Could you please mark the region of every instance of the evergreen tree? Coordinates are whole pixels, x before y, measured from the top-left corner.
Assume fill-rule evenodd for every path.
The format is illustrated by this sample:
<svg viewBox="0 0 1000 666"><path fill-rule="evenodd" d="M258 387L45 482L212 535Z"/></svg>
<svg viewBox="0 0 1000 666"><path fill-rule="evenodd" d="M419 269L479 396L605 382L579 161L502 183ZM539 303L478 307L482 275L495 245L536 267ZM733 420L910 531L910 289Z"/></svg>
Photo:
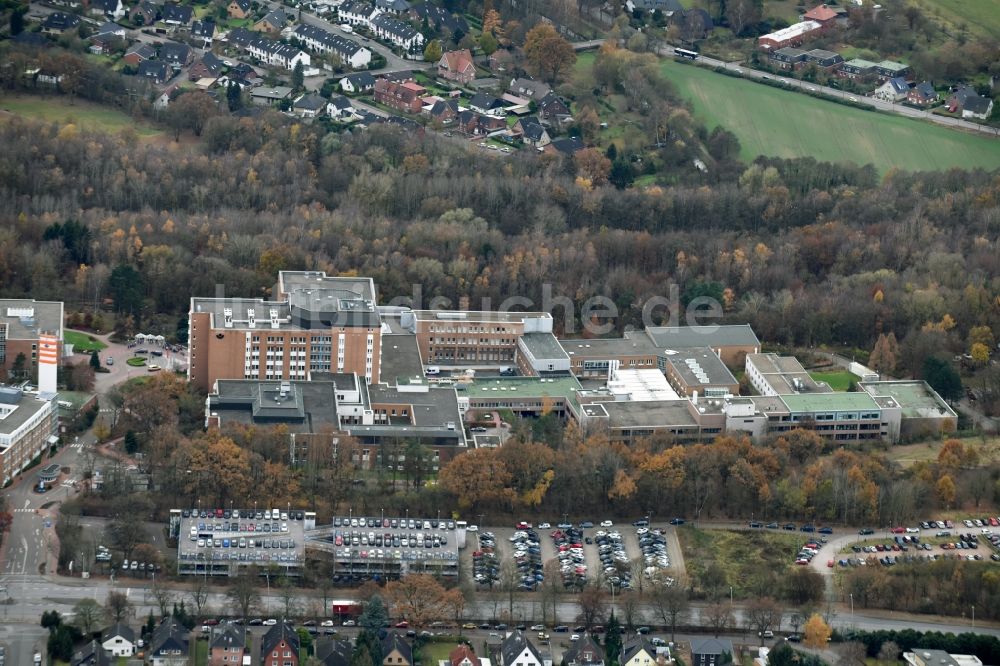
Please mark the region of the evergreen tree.
<svg viewBox="0 0 1000 666"><path fill-rule="evenodd" d="M130 430L126 432L124 439L124 445L126 452L130 455L134 454L138 451L139 445L138 439L134 431ZM178 618L176 606L174 612L174 616Z"/></svg>
<svg viewBox="0 0 1000 666"><path fill-rule="evenodd" d="M15 36L24 31L24 16L27 11L27 6L18 6L12 12L10 18L10 35Z"/></svg>
<svg viewBox="0 0 1000 666"><path fill-rule="evenodd" d="M99 370L101 366L99 354L97 350L93 350L91 354L89 364L95 371Z"/></svg>
<svg viewBox="0 0 1000 666"><path fill-rule="evenodd" d="M227 87L226 91L227 97L227 102L230 112L234 112L242 108L243 104L242 97L242 90L239 84L232 80Z"/></svg>
<svg viewBox="0 0 1000 666"><path fill-rule="evenodd" d="M612 610L607 627L605 645L607 660L610 666L617 666L620 662L623 647L621 625L612 608Z"/></svg>
<svg viewBox="0 0 1000 666"><path fill-rule="evenodd" d="M373 594L364 605L364 609L358 620L358 625L369 632L375 635L388 623L388 613L382 598L377 594Z"/></svg>
<svg viewBox="0 0 1000 666"><path fill-rule="evenodd" d="M301 90L304 85L304 68L301 60L296 62L292 75L291 80L292 87L296 90Z"/></svg>
<svg viewBox="0 0 1000 666"><path fill-rule="evenodd" d="M943 357L931 356L924 361L923 368L923 377L934 390L947 400L956 400L961 398L963 393L961 378L951 362Z"/></svg>

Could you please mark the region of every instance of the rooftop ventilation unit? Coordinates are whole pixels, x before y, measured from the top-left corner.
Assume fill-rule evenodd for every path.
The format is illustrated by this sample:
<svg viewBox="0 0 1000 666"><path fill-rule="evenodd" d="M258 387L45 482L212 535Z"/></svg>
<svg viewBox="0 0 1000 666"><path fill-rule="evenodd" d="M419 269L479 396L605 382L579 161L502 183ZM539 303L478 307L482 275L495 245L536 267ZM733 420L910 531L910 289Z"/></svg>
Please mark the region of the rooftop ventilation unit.
<svg viewBox="0 0 1000 666"><path fill-rule="evenodd" d="M232 308L224 308L224 328L233 328L233 312Z"/></svg>

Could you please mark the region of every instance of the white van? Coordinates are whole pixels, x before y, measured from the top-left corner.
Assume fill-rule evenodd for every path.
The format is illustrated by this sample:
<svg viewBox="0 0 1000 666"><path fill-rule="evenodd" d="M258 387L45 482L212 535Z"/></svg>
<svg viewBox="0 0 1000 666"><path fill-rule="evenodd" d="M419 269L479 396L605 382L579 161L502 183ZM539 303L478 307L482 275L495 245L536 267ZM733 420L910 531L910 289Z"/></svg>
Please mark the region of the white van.
<svg viewBox="0 0 1000 666"><path fill-rule="evenodd" d="M351 25L347 24L342 24L338 26L340 30L344 32L345 33L349 34L353 33L353 29Z"/></svg>
<svg viewBox="0 0 1000 666"><path fill-rule="evenodd" d="M441 369L437 366L428 366L425 371L425 374L429 376L437 376L441 374Z"/></svg>

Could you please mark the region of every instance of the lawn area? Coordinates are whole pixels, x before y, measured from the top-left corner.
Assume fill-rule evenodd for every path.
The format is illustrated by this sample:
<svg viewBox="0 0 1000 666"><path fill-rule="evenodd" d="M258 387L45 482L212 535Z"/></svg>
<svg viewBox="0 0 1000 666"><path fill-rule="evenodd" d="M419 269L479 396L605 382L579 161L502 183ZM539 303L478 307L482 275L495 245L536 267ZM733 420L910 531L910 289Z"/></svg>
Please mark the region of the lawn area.
<svg viewBox="0 0 1000 666"><path fill-rule="evenodd" d="M783 571L793 566L794 556L805 541L804 535L763 530L744 532L717 530L703 530L687 526L678 529L678 536L688 574L694 586L701 588L701 580L707 568L715 562L726 574L726 585L732 585L734 598L746 598L751 594L754 580L761 571Z"/></svg>
<svg viewBox="0 0 1000 666"><path fill-rule="evenodd" d="M195 640L194 653L194 660L193 662L194 666L207 666L208 662L208 652L209 642L206 640Z"/></svg>
<svg viewBox="0 0 1000 666"><path fill-rule="evenodd" d="M887 459L898 464L905 469L918 462L936 460L944 442L933 440L919 443L891 446L886 453ZM987 464L1000 458L1000 438L988 438L984 440L980 437L969 437L960 441L967 447L974 447L979 453L982 464Z"/></svg>
<svg viewBox="0 0 1000 666"><path fill-rule="evenodd" d="M133 128L140 137L160 136L163 131L143 121L136 121L123 112L79 99L72 101L65 97L49 97L22 95L13 95L0 97L0 117L6 112L48 122L66 123L71 122L87 128L115 133L127 127Z"/></svg>
<svg viewBox="0 0 1000 666"><path fill-rule="evenodd" d="M450 652L457 646L453 643L435 642L430 642L425 644L420 648L421 662L426 666L436 666L442 660L448 660Z"/></svg>
<svg viewBox="0 0 1000 666"><path fill-rule="evenodd" d="M809 374L814 380L828 384L834 391L847 391L851 388L851 384L860 381L859 377L847 371L825 371L821 372L810 372Z"/></svg>
<svg viewBox="0 0 1000 666"><path fill-rule="evenodd" d="M932 16L940 18L957 27L963 26L971 32L988 35L994 38L1000 38L1000 13L996 3L985 0L919 0L918 5L922 5Z"/></svg>
<svg viewBox="0 0 1000 666"><path fill-rule="evenodd" d="M89 353L95 350L99 352L105 349L107 345L99 340L85 333L68 330L64 330L64 342L69 343L74 345L74 352Z"/></svg>
<svg viewBox="0 0 1000 666"><path fill-rule="evenodd" d="M759 155L791 158L811 156L821 161L871 163L882 173L892 168L916 171L945 169L951 167L992 169L1000 166L1000 141L893 115L863 111L801 94L719 74L696 66L663 60L662 71L677 87L681 95L691 101L696 115L711 128L720 125L734 133L741 142L741 156L748 161Z"/></svg>
<svg viewBox="0 0 1000 666"><path fill-rule="evenodd" d="M126 360L126 362L129 366L136 367L143 367L146 363L146 359L141 357L133 357Z"/></svg>

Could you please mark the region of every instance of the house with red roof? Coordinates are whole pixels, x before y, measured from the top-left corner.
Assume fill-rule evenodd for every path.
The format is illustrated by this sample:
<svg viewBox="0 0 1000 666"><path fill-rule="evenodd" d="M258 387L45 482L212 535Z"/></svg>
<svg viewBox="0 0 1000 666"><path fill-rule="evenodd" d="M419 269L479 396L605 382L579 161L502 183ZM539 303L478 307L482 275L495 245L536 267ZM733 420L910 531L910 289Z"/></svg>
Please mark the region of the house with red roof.
<svg viewBox="0 0 1000 666"><path fill-rule="evenodd" d="M838 16L837 12L829 7L825 4L821 4L806 12L803 16L804 21L812 20L821 24L824 28L832 25Z"/></svg>
<svg viewBox="0 0 1000 666"><path fill-rule="evenodd" d="M439 77L448 80L455 81L462 84L467 84L475 79L476 70L471 53L469 49L459 49L461 50L450 51L443 54L437 65Z"/></svg>
<svg viewBox="0 0 1000 666"><path fill-rule="evenodd" d="M421 99L426 93L426 89L412 81L399 83L385 79L378 79L375 84L374 91L374 98L377 103L383 104L396 110L407 113L415 114L420 112L423 104Z"/></svg>
<svg viewBox="0 0 1000 666"><path fill-rule="evenodd" d="M450 666L480 666L480 660L475 654L471 646L465 644L461 644L451 651L449 655Z"/></svg>

